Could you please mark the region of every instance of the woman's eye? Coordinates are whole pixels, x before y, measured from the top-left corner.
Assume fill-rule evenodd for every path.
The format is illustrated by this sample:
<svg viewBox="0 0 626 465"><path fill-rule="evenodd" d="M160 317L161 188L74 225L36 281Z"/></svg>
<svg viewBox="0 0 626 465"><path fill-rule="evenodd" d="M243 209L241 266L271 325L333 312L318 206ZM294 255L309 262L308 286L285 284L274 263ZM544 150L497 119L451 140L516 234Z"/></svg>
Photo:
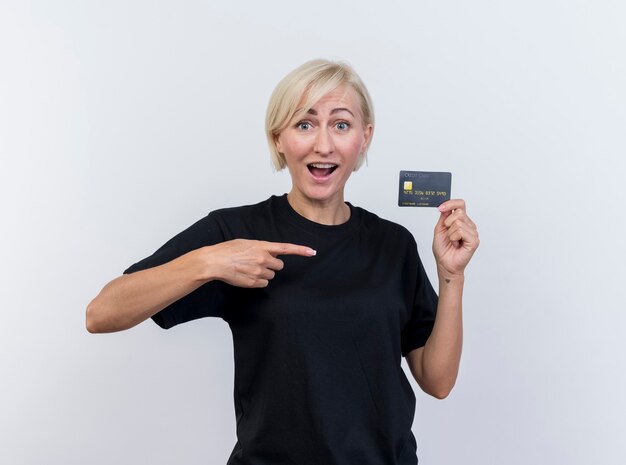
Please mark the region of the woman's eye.
<svg viewBox="0 0 626 465"><path fill-rule="evenodd" d="M308 122L305 121L297 123L296 127L299 129L304 130L308 130L311 128L311 124Z"/></svg>
<svg viewBox="0 0 626 465"><path fill-rule="evenodd" d="M338 122L336 125L337 129L342 130L340 131L344 131L348 129L349 129L349 124L346 122Z"/></svg>

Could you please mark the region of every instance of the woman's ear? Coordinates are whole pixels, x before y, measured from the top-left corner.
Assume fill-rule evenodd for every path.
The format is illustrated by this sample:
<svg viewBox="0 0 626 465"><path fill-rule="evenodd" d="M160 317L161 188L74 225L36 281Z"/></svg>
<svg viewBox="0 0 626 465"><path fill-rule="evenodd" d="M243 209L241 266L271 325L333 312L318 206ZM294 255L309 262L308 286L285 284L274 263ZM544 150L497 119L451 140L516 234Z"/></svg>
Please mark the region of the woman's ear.
<svg viewBox="0 0 626 465"><path fill-rule="evenodd" d="M361 148L361 153L365 153L367 150L373 134L373 126L372 124L368 124L364 129L364 141Z"/></svg>
<svg viewBox="0 0 626 465"><path fill-rule="evenodd" d="M274 134L274 140L275 146L278 152L282 154L282 145L280 141L280 134L276 134L275 136Z"/></svg>

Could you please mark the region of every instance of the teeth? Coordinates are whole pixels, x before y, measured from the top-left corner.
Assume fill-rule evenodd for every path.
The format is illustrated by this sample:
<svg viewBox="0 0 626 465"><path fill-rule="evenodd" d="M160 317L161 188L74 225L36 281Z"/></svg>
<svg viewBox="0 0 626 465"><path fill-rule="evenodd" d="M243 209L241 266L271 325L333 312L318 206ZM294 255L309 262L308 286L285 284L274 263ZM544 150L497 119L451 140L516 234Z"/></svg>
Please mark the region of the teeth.
<svg viewBox="0 0 626 465"><path fill-rule="evenodd" d="M316 167L314 168L319 168L323 169L332 168L336 166L335 164L321 163L312 163L308 166Z"/></svg>

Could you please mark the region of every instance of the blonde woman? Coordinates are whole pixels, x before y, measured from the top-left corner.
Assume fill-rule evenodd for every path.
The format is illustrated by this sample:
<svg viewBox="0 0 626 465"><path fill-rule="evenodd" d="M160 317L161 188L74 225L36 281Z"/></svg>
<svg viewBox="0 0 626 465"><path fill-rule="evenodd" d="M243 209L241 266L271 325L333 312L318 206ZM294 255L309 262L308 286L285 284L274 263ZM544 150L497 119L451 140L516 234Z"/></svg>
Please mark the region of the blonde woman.
<svg viewBox="0 0 626 465"><path fill-rule="evenodd" d="M416 441L411 431L416 398L400 364L404 355L415 379L423 391L438 398L446 397L457 379L462 345L462 295L465 269L479 243L477 228L466 213L464 200L454 199L444 203L434 233L433 250L437 265L439 295L434 291L420 261L414 239L407 229L344 201L344 187L351 174L363 164L375 128L372 102L362 81L348 65L315 59L290 72L275 88L267 108L266 131L274 166L289 169L293 186L288 194L273 196L257 204L214 211L164 244L155 253L126 269L123 275L108 283L88 306L86 322L89 332L109 332L127 329L151 317L163 329L206 316L220 317L230 325L234 340L237 441L227 465L288 464L416 465Z"/></svg>

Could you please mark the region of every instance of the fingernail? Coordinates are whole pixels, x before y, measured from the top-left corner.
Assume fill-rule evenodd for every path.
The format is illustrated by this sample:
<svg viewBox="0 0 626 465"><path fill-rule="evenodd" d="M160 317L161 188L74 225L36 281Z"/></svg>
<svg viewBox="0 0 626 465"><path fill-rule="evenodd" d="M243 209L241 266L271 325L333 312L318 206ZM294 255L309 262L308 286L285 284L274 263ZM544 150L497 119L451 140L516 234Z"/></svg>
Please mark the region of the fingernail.
<svg viewBox="0 0 626 465"><path fill-rule="evenodd" d="M310 256L315 256L317 252L315 251L317 250L312 249L308 249L308 251L307 251Z"/></svg>
<svg viewBox="0 0 626 465"><path fill-rule="evenodd" d="M443 205L439 205L441 206L438 206L438 210L441 212L445 211L445 207Z"/></svg>

